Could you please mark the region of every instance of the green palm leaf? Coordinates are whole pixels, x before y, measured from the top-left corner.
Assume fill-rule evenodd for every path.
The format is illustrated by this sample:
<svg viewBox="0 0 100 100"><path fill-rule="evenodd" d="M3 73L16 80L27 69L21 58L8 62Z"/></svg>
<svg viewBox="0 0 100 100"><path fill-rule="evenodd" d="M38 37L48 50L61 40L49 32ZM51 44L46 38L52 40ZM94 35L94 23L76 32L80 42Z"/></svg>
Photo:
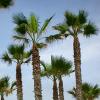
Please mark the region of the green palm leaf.
<svg viewBox="0 0 100 100"><path fill-rule="evenodd" d="M10 65L12 62L12 60L9 56L7 52L4 54L3 53L2 60L9 63Z"/></svg>
<svg viewBox="0 0 100 100"><path fill-rule="evenodd" d="M86 37L90 37L92 35L97 35L97 29L95 25L93 23L89 22L88 24L84 26L84 33L83 33Z"/></svg>
<svg viewBox="0 0 100 100"><path fill-rule="evenodd" d="M21 35L14 35L13 38L14 40L21 41L24 43L28 44L30 40L25 37Z"/></svg>
<svg viewBox="0 0 100 100"><path fill-rule="evenodd" d="M43 25L40 30L39 34L43 34L41 33L45 32L46 29L53 17L52 15L51 17L46 20L45 21Z"/></svg>
<svg viewBox="0 0 100 100"><path fill-rule="evenodd" d="M39 23L37 18L34 14L30 14L32 15L29 17L27 28L29 29L27 29L29 33L34 33L32 34L37 33L38 33Z"/></svg>

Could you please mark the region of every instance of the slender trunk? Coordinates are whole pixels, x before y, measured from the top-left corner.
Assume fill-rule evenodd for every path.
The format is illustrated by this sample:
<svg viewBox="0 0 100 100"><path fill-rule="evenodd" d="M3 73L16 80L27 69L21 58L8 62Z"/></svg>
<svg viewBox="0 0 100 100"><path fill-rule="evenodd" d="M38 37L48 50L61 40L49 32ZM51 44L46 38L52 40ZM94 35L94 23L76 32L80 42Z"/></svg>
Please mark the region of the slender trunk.
<svg viewBox="0 0 100 100"><path fill-rule="evenodd" d="M16 79L17 91L17 100L23 100L23 94L22 83L22 79L21 66L20 64L17 64L16 69Z"/></svg>
<svg viewBox="0 0 100 100"><path fill-rule="evenodd" d="M77 100L82 100L82 83L81 70L81 53L79 40L77 36L74 36L74 41L73 45L74 53L74 61L75 69L76 83L76 96Z"/></svg>
<svg viewBox="0 0 100 100"><path fill-rule="evenodd" d="M58 100L58 93L57 84L55 76L54 75L53 84L53 100Z"/></svg>
<svg viewBox="0 0 100 100"><path fill-rule="evenodd" d="M64 100L64 96L63 89L63 81L61 75L59 78L59 100Z"/></svg>
<svg viewBox="0 0 100 100"><path fill-rule="evenodd" d="M1 100L4 100L4 96L5 95L1 94Z"/></svg>
<svg viewBox="0 0 100 100"><path fill-rule="evenodd" d="M42 100L42 96L41 87L41 77L40 72L41 74L40 63L40 58L38 49L36 45L33 45L33 46L32 50L33 48L32 53L32 58L33 70L34 84L35 100Z"/></svg>

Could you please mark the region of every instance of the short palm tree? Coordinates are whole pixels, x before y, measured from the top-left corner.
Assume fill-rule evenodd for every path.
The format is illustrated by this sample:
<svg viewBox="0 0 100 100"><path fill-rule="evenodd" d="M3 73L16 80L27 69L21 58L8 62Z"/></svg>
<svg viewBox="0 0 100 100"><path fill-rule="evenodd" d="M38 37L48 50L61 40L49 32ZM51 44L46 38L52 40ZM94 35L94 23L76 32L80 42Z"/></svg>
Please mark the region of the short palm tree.
<svg viewBox="0 0 100 100"><path fill-rule="evenodd" d="M57 82L57 78L51 66L51 64L44 63L42 60L41 63L44 68L44 70L42 70L41 75L42 77L46 77L45 76L53 81L53 100L58 100L58 93Z"/></svg>
<svg viewBox="0 0 100 100"><path fill-rule="evenodd" d="M7 96L13 92L16 88L16 82L12 82L12 84L10 84L9 79L9 77L8 76L0 78L0 92L1 100L5 100L4 99L5 94Z"/></svg>
<svg viewBox="0 0 100 100"><path fill-rule="evenodd" d="M20 45L10 45L7 52L3 54L2 58L3 60L4 61L10 63L8 64L12 64L12 62L16 63L16 79L17 93L17 100L23 100L23 96L22 81L22 76L21 69L21 65L25 63L28 63L30 60L31 51L26 52L25 50L25 46L23 45L18 46Z"/></svg>
<svg viewBox="0 0 100 100"><path fill-rule="evenodd" d="M13 0L0 0L0 8L7 8L13 5Z"/></svg>
<svg viewBox="0 0 100 100"><path fill-rule="evenodd" d="M93 86L87 83L83 83L82 86L82 91L83 95L82 93L83 100L94 100L100 96L100 87L99 89L98 85ZM74 97L76 98L76 88L73 88L73 90L67 92L70 94Z"/></svg>
<svg viewBox="0 0 100 100"><path fill-rule="evenodd" d="M81 55L80 44L78 35L81 34L84 36L89 37L93 35L96 35L97 33L97 29L95 25L89 21L87 19L87 13L85 11L81 10L82 11L79 11L78 15L72 13L67 11L65 13L65 18L64 23L60 24L57 24L59 25L53 27L54 29L59 31L59 33L54 35L52 35L46 38L47 41L50 42L54 41L55 40L67 38L67 37L72 36L73 38L73 42L74 58L75 72L76 80L76 89L77 93L76 91L77 95L76 93L77 97L77 100L82 100L82 96L81 87L82 83L81 70Z"/></svg>
<svg viewBox="0 0 100 100"><path fill-rule="evenodd" d="M51 56L51 64L46 64L42 62L43 67L44 66L45 70L44 73L43 71L44 75L48 76L52 76L54 85L53 88L53 98L54 100L58 100L57 85L56 81L58 78L59 82L59 100L64 100L63 87L63 82L62 77L66 75L68 75L73 72L72 68L72 64L69 60L68 62L64 57L57 57Z"/></svg>
<svg viewBox="0 0 100 100"><path fill-rule="evenodd" d="M52 18L53 17L51 17L45 21L43 25L41 26L43 27L40 27L38 19L34 14L31 14L29 18L28 19L22 14L17 14L19 15L15 15L14 18L14 22L16 25L15 31L16 30L18 34L17 33L14 37L14 39L18 40L22 40L23 42L28 43L32 46L32 60L33 70L34 84L35 100L42 100L41 85L41 77L40 73L41 75L40 63L39 48L46 47L46 44L40 39L43 39L43 34L46 30L48 25Z"/></svg>

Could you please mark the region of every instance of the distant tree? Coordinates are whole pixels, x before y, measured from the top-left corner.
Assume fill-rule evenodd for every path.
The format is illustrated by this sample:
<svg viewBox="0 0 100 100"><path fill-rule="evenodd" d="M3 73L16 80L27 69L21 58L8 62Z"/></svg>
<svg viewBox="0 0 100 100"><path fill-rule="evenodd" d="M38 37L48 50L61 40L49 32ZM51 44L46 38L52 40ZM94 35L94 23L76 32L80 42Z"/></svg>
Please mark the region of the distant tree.
<svg viewBox="0 0 100 100"><path fill-rule="evenodd" d="M0 78L0 92L1 100L5 100L4 99L5 94L7 96L13 92L15 89L16 91L16 82L14 82L10 83L9 78L7 75L6 77L4 77Z"/></svg>

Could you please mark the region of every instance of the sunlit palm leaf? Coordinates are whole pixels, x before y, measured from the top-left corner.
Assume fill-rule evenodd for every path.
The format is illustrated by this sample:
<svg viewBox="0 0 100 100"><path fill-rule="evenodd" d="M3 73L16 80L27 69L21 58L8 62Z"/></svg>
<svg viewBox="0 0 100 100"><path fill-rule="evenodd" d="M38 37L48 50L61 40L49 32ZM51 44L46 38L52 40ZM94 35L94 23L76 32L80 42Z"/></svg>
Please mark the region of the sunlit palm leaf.
<svg viewBox="0 0 100 100"><path fill-rule="evenodd" d="M28 32L31 33L38 33L39 24L38 20L36 16L32 14L29 19L28 22L27 29L28 27Z"/></svg>
<svg viewBox="0 0 100 100"><path fill-rule="evenodd" d="M44 31L45 33L45 31L53 17L54 16L51 17L46 20L45 21L43 25L40 30L39 34L42 34Z"/></svg>

